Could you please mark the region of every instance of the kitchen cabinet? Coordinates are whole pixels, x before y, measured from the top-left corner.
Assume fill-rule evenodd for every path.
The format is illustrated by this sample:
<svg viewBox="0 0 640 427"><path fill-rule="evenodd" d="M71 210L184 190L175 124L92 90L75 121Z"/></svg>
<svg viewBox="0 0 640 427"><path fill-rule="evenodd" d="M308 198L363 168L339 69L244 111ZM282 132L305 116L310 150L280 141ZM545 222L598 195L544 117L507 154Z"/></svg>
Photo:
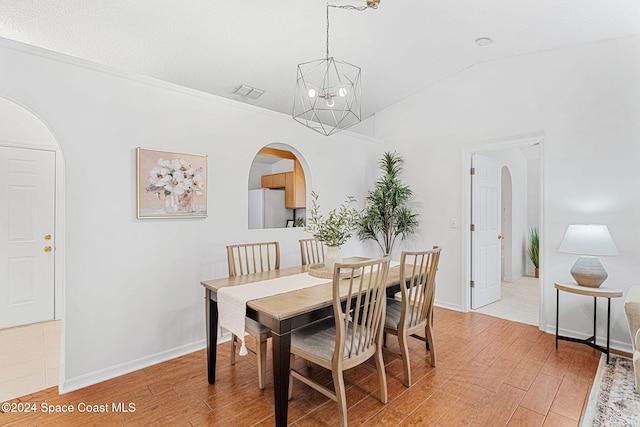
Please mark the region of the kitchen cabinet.
<svg viewBox="0 0 640 427"><path fill-rule="evenodd" d="M306 186L303 169L297 159L294 162L294 170L290 172L285 172L261 176L261 184L262 188L268 188L272 189L285 188L285 208L292 209L306 208Z"/></svg>
<svg viewBox="0 0 640 427"><path fill-rule="evenodd" d="M263 175L261 178L261 187L264 188L276 189L279 188L286 188L286 173L276 173L278 174Z"/></svg>

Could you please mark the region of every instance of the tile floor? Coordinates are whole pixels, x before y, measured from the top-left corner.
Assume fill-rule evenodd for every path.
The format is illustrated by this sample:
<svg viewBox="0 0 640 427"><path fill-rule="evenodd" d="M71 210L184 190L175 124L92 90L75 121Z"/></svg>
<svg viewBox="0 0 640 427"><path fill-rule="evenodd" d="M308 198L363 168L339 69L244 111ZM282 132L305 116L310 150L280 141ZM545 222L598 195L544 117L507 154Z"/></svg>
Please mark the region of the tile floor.
<svg viewBox="0 0 640 427"><path fill-rule="evenodd" d="M539 326L539 310L540 298L539 279L531 276L525 276L518 280L513 282L502 282L502 299L498 301L475 310L476 312L500 318L532 325Z"/></svg>
<svg viewBox="0 0 640 427"><path fill-rule="evenodd" d="M57 320L4 329L0 329L0 402L58 385L59 379L61 332L61 321Z"/></svg>

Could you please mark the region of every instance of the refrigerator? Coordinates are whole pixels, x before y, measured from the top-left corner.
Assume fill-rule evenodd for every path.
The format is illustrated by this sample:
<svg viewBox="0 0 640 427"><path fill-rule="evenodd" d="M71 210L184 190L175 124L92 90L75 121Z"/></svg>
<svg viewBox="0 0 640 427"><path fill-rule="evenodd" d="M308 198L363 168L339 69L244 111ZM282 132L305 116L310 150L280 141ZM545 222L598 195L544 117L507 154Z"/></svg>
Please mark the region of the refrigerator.
<svg viewBox="0 0 640 427"><path fill-rule="evenodd" d="M248 209L248 229L278 228L284 228L289 217L288 211L285 207L285 189L255 189L249 190Z"/></svg>

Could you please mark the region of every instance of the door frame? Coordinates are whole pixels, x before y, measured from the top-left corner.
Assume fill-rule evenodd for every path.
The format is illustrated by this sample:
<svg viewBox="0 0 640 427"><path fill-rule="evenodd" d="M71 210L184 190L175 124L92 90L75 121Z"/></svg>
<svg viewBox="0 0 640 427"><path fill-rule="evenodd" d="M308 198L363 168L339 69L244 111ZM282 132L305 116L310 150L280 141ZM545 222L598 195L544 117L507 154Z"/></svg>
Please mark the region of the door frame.
<svg viewBox="0 0 640 427"><path fill-rule="evenodd" d="M471 187L470 172L472 155L476 153L485 155L492 152L535 145L539 144L540 164L540 192L539 211L540 217L539 232L541 240L545 242L546 222L546 173L544 159L544 144L545 132L536 132L502 138L477 141L462 146L461 160L462 186L462 200L461 200L463 224L461 236L463 274L461 286L461 312L470 312L471 300L470 282L471 278L471 234L470 230L471 218ZM544 291L546 280L546 254L543 244L540 248L540 290L539 327L547 324L546 313L546 302L544 296Z"/></svg>

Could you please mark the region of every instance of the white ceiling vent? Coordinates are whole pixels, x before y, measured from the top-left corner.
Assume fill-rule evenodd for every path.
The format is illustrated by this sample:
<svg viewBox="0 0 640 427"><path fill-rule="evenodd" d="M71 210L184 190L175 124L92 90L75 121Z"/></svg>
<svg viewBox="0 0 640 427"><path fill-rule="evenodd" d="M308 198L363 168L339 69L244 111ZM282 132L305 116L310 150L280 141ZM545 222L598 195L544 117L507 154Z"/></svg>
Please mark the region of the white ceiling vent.
<svg viewBox="0 0 640 427"><path fill-rule="evenodd" d="M233 88L232 93L248 98L255 99L259 98L265 91L260 89L256 88L243 84Z"/></svg>

